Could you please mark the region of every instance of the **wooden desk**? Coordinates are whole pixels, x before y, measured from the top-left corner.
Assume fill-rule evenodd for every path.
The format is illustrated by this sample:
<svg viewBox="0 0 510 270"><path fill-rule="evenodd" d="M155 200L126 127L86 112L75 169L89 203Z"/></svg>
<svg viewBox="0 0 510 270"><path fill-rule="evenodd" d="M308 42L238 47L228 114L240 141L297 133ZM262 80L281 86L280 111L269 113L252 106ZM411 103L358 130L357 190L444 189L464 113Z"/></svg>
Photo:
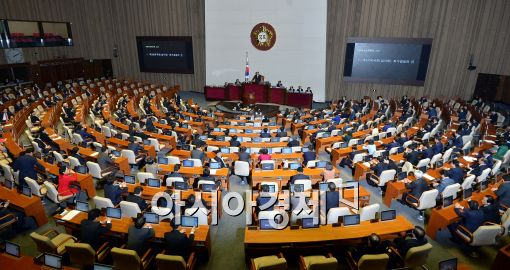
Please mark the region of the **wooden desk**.
<svg viewBox="0 0 510 270"><path fill-rule="evenodd" d="M35 221L39 227L48 223L48 219L46 215L44 207L40 198L36 196L29 198L21 194L17 193L16 189L10 190L2 186L0 189L0 198L11 201L9 206L17 210L24 212L27 217L34 217Z"/></svg>
<svg viewBox="0 0 510 270"><path fill-rule="evenodd" d="M31 270L35 270L48 269L50 268L46 268L42 265L34 263L34 258L32 257L26 256L22 256L19 258L17 258L7 254L1 254L0 257L0 265L2 265L2 269L14 269ZM63 266L63 270L78 270L78 268L73 268L69 266Z"/></svg>
<svg viewBox="0 0 510 270"><path fill-rule="evenodd" d="M397 216L396 220L372 223L369 221L363 221L360 225L343 227L332 227L332 225L323 225L318 228L312 229L302 229L292 230L288 227L281 230L251 230L245 229L245 252L247 257L251 257L252 253L263 252L270 252L283 249L302 249L308 246L316 247L318 246L323 248L326 246L333 248L340 246L346 246L361 242L363 238L368 237L371 233L376 232L384 239L388 239L395 238L399 233L408 231L413 229L414 225L403 216Z"/></svg>
<svg viewBox="0 0 510 270"><path fill-rule="evenodd" d="M89 198L96 196L96 192L92 176L89 174L81 174L77 173L77 181L79 182L81 189L87 192ZM56 176L60 175L59 174L59 167L56 165L51 164L39 159L38 158L39 163L44 166L47 172Z"/></svg>
<svg viewBox="0 0 510 270"><path fill-rule="evenodd" d="M296 170L284 169L266 170L256 169L252 169L251 173L252 179L252 187L255 187L262 182L267 181L272 181L279 182L280 188L287 185L291 177L298 174ZM317 182L322 180L323 169L319 168L304 168L303 174L310 176L311 180L312 180L312 184L316 184Z"/></svg>

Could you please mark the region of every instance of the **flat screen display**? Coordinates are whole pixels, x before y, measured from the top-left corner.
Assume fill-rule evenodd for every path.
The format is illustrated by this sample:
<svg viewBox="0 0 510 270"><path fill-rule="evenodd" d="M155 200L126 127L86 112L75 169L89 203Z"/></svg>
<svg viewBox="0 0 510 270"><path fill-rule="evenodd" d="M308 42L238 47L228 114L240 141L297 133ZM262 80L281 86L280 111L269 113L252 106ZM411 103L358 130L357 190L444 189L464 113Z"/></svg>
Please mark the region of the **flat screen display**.
<svg viewBox="0 0 510 270"><path fill-rule="evenodd" d="M170 73L194 74L192 38L190 36L186 37L168 37L160 36L156 37L144 36L139 36L136 38L137 44L140 72L147 72Z"/></svg>
<svg viewBox="0 0 510 270"><path fill-rule="evenodd" d="M397 39L389 38L349 38L347 42L344 69L344 80L348 82L360 82L411 85L423 86L425 82L432 45L432 39L408 38Z"/></svg>

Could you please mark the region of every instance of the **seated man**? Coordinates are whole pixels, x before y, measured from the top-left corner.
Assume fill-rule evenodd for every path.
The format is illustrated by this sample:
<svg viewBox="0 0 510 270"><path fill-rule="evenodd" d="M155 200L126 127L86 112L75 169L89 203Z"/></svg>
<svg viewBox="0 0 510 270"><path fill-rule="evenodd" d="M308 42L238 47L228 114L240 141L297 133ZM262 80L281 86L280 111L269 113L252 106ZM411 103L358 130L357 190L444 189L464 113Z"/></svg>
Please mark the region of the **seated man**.
<svg viewBox="0 0 510 270"><path fill-rule="evenodd" d="M193 159L197 159L201 160L201 161L203 165L206 156L204 152L204 146L199 146L201 147L194 148L191 152L190 158Z"/></svg>
<svg viewBox="0 0 510 270"><path fill-rule="evenodd" d="M498 203L504 207L510 207L510 175L506 175L502 177L504 179L504 183L499 186L499 188L494 188L492 189L497 197L497 199Z"/></svg>
<svg viewBox="0 0 510 270"><path fill-rule="evenodd" d="M137 251L138 255L141 256L145 253L148 248L148 244L147 241L155 236L155 233L150 224L145 224L146 220L142 215L135 220L134 224L129 226L128 233L126 248Z"/></svg>
<svg viewBox="0 0 510 270"><path fill-rule="evenodd" d="M393 243L395 247L401 256L404 258L409 250L409 249L427 244L427 240L425 236L425 231L422 227L418 226L415 226L411 233L412 234L400 235L400 237L395 239Z"/></svg>
<svg viewBox="0 0 510 270"><path fill-rule="evenodd" d="M113 172L117 170L114 161L111 157L109 153L109 149L105 146L102 146L98 155L97 162L101 169L102 174L103 173L108 172Z"/></svg>
<svg viewBox="0 0 510 270"><path fill-rule="evenodd" d="M305 166L307 165L308 161L315 160L316 158L316 153L314 147L313 149L313 145L309 144L311 145L308 145L308 152L303 153L303 162Z"/></svg>
<svg viewBox="0 0 510 270"><path fill-rule="evenodd" d="M452 165L453 163L453 168L449 169L447 173L449 177L453 179L455 182L456 183L462 184L462 183L464 179L465 173L464 169L460 167L460 164L458 160L453 160Z"/></svg>
<svg viewBox="0 0 510 270"><path fill-rule="evenodd" d="M75 147L70 150L70 156L71 156L75 158L79 161L81 165L85 165L87 161L80 153L79 155L79 150L81 150L77 147Z"/></svg>
<svg viewBox="0 0 510 270"><path fill-rule="evenodd" d="M354 247L355 248L351 248L351 253L354 260L357 261L364 255L371 255L386 254L388 248L385 242L381 242L381 241L380 237L375 233L373 233L368 236L366 241L367 243L366 245Z"/></svg>
<svg viewBox="0 0 510 270"><path fill-rule="evenodd" d="M105 197L110 199L113 204L115 205L119 204L122 199L121 195L128 192L127 185L126 183L122 182L118 182L118 181L111 178L108 178L104 186L104 193Z"/></svg>
<svg viewBox="0 0 510 270"><path fill-rule="evenodd" d="M249 153L247 153L247 148L245 146L241 146L238 153L237 152L238 160L239 161L251 162L251 158Z"/></svg>
<svg viewBox="0 0 510 270"><path fill-rule="evenodd" d="M274 209L274 205L271 205L266 208L262 207L265 206L271 199L271 194L269 194L269 186L267 185L262 185L261 188L261 192L258 196L256 200L257 206L255 211L257 213L261 211L271 211Z"/></svg>
<svg viewBox="0 0 510 270"><path fill-rule="evenodd" d="M439 183L435 183L433 184L438 191L438 195L437 199L441 198L442 194L442 193L446 187L450 185L455 184L455 181L452 179L448 177L448 174L446 170L442 170L440 171L441 177Z"/></svg>
<svg viewBox="0 0 510 270"><path fill-rule="evenodd" d="M348 156L343 158L339 164L339 166L344 167L346 166L352 169L354 168L353 160L356 154L362 153L362 152L357 150L357 146L355 145L353 146L352 147L352 151Z"/></svg>
<svg viewBox="0 0 510 270"><path fill-rule="evenodd" d="M298 167L296 171L297 171L297 174L292 176L291 175L290 182L291 184L295 184L293 183L297 180L305 179L304 180L310 179L310 176L304 174L303 171L304 171L302 167Z"/></svg>
<svg viewBox="0 0 510 270"><path fill-rule="evenodd" d="M192 228L189 238L185 233L178 230L178 225L175 224L175 219L171 219L173 220L169 220L172 230L164 234L165 244L165 254L169 255L173 255L180 256L186 261L188 260L189 254L193 244L194 238L195 228Z"/></svg>
<svg viewBox="0 0 510 270"><path fill-rule="evenodd" d="M143 188L140 186L136 186L138 187L135 187L133 194L129 194L126 198L126 201L131 202L138 204L139 207L141 211L144 211L148 206L147 202L142 198L141 199Z"/></svg>
<svg viewBox="0 0 510 270"><path fill-rule="evenodd" d="M417 203L421 196L423 192L427 191L429 189L426 180L422 178L423 174L421 171L415 171L416 180L406 184L407 192L403 194L402 199L405 204L408 201L413 203ZM408 198L409 194L410 195L414 196Z"/></svg>
<svg viewBox="0 0 510 270"><path fill-rule="evenodd" d="M100 210L96 208L92 209L88 212L88 218L81 221L80 228L80 240L81 242L89 244L93 249L97 251L105 241L101 239L102 234L106 233L110 231L112 226L110 219L104 222L99 222L98 218L100 215Z"/></svg>
<svg viewBox="0 0 510 270"><path fill-rule="evenodd" d="M462 225L468 230L472 233L476 231L484 222L484 216L483 212L479 209L479 205L477 201L472 200L468 202L469 209L464 209L464 207L457 203L454 209L455 213L462 218L462 220L453 224L449 225L448 228L452 236L450 239L455 242L461 242L459 237L456 232L459 225Z"/></svg>
<svg viewBox="0 0 510 270"><path fill-rule="evenodd" d="M486 195L482 200L482 207L479 208L482 212L484 216L484 222L490 222L498 224L501 222L501 217L499 213L499 205L496 201L493 196L489 195Z"/></svg>
<svg viewBox="0 0 510 270"><path fill-rule="evenodd" d="M336 183L330 182L328 184L328 189L326 193L326 216L327 214L331 208L339 207L339 197L340 195L338 190L337 192L337 188L335 184Z"/></svg>

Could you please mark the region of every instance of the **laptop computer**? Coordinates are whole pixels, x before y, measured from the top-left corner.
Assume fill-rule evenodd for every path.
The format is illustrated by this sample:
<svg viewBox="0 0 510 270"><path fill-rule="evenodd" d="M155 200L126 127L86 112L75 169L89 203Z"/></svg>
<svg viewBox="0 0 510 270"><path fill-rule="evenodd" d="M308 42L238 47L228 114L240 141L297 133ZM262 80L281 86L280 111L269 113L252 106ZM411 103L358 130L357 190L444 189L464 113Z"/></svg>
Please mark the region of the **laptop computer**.
<svg viewBox="0 0 510 270"><path fill-rule="evenodd" d="M208 137L207 135L200 135L199 138L200 140L205 141L209 138Z"/></svg>
<svg viewBox="0 0 510 270"><path fill-rule="evenodd" d="M216 189L216 185L214 184L201 184L201 190L205 192L210 192Z"/></svg>
<svg viewBox="0 0 510 270"><path fill-rule="evenodd" d="M184 227L198 227L198 217L185 216L181 216L181 226Z"/></svg>
<svg viewBox="0 0 510 270"><path fill-rule="evenodd" d="M27 186L23 186L22 193L24 195L28 197L32 197L32 193L31 188Z"/></svg>
<svg viewBox="0 0 510 270"><path fill-rule="evenodd" d="M87 174L87 167L85 166L75 166L74 170L78 173L81 174Z"/></svg>
<svg viewBox="0 0 510 270"><path fill-rule="evenodd" d="M209 168L212 169L219 169L221 168L221 164L218 162L213 162L209 163Z"/></svg>
<svg viewBox="0 0 510 270"><path fill-rule="evenodd" d="M107 207L106 212L106 216L110 218L121 219L122 215L121 210L120 208Z"/></svg>
<svg viewBox="0 0 510 270"><path fill-rule="evenodd" d="M443 207L447 207L453 204L453 196L447 196L449 197L444 197L443 200Z"/></svg>
<svg viewBox="0 0 510 270"><path fill-rule="evenodd" d="M188 184L186 182L176 181L177 182L173 182L174 188L177 190L187 190L188 188Z"/></svg>
<svg viewBox="0 0 510 270"><path fill-rule="evenodd" d="M229 133L237 133L237 129L231 128L229 129Z"/></svg>
<svg viewBox="0 0 510 270"><path fill-rule="evenodd" d="M216 139L216 141L220 141L221 142L225 141L225 136L217 136Z"/></svg>
<svg viewBox="0 0 510 270"><path fill-rule="evenodd" d="M252 134L253 132L254 131L250 129L246 129L245 128L244 133L248 134Z"/></svg>
<svg viewBox="0 0 510 270"><path fill-rule="evenodd" d="M301 164L299 163L289 163L289 169L293 170L297 170L300 166L301 168Z"/></svg>
<svg viewBox="0 0 510 270"><path fill-rule="evenodd" d="M147 184L149 187L153 187L158 188L161 186L161 181L159 179L153 178L148 178L147 180Z"/></svg>
<svg viewBox="0 0 510 270"><path fill-rule="evenodd" d="M380 220L383 221L387 221L396 219L396 210L387 210L385 211L381 211L380 216Z"/></svg>
<svg viewBox="0 0 510 270"><path fill-rule="evenodd" d="M457 269L458 259L456 258L451 258L453 259L444 260L439 262L439 270L455 270Z"/></svg>
<svg viewBox="0 0 510 270"><path fill-rule="evenodd" d="M346 226L359 225L360 223L360 215L358 214L354 214L352 215L344 215L343 218L343 225Z"/></svg>
<svg viewBox="0 0 510 270"><path fill-rule="evenodd" d="M274 164L272 163L262 163L261 165L261 169L264 170L274 170Z"/></svg>
<svg viewBox="0 0 510 270"><path fill-rule="evenodd" d="M9 254L9 255L17 257L20 257L20 245L17 244L9 241L5 241L5 253Z"/></svg>
<svg viewBox="0 0 510 270"><path fill-rule="evenodd" d="M264 184L264 186L263 184L261 188L263 191L264 187L265 186L269 187L268 188L268 192L273 193L275 192L275 185L270 185Z"/></svg>
<svg viewBox="0 0 510 270"><path fill-rule="evenodd" d="M221 132L221 129L219 128L214 128L213 131L216 132Z"/></svg>
<svg viewBox="0 0 510 270"><path fill-rule="evenodd" d="M125 183L130 184L135 184L135 176L129 175L125 175L124 178Z"/></svg>
<svg viewBox="0 0 510 270"><path fill-rule="evenodd" d="M288 147L284 147L286 148L282 148L282 154L292 154L292 148Z"/></svg>
<svg viewBox="0 0 510 270"><path fill-rule="evenodd" d="M146 212L143 214L146 221L147 223L154 224L159 224L159 218L158 214L150 212Z"/></svg>
<svg viewBox="0 0 510 270"><path fill-rule="evenodd" d="M275 229L271 226L270 221L269 219L260 219L259 221L259 225L261 230L272 230Z"/></svg>
<svg viewBox="0 0 510 270"><path fill-rule="evenodd" d="M464 189L463 192L463 198L466 199L470 198L472 195L473 189L471 188L466 188L468 189Z"/></svg>
<svg viewBox="0 0 510 270"><path fill-rule="evenodd" d="M164 157L158 157L158 164L161 164L168 165L168 158Z"/></svg>
<svg viewBox="0 0 510 270"><path fill-rule="evenodd" d="M45 253L44 256L44 265L47 267L54 269L62 269L62 257L60 256L47 253Z"/></svg>
<svg viewBox="0 0 510 270"><path fill-rule="evenodd" d="M302 218L301 220L301 224L303 229L314 228L318 228L319 226L319 224L315 224L314 222L314 218Z"/></svg>
<svg viewBox="0 0 510 270"><path fill-rule="evenodd" d="M89 210L89 206L88 202L80 201L76 201L76 210L83 212L88 212Z"/></svg>
<svg viewBox="0 0 510 270"><path fill-rule="evenodd" d="M252 137L252 142L262 142L262 138L258 137L254 137L253 139Z"/></svg>
<svg viewBox="0 0 510 270"><path fill-rule="evenodd" d="M193 167L194 165L194 161L192 160L184 160L183 163L183 167Z"/></svg>

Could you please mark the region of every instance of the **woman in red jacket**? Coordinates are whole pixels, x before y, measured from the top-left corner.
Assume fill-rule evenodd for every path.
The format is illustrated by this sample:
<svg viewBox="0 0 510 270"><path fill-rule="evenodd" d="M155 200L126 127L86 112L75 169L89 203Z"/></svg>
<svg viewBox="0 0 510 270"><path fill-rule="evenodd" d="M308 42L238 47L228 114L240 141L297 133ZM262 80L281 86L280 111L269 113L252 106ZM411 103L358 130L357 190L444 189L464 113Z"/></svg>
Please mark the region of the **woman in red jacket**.
<svg viewBox="0 0 510 270"><path fill-rule="evenodd" d="M77 188L71 187L72 183L76 182L77 180L77 174L73 171L64 166L63 166L59 168L59 177L58 182L59 180L58 189L59 198L61 201L66 200L72 203L69 199L74 199L75 195L78 194L79 190Z"/></svg>

